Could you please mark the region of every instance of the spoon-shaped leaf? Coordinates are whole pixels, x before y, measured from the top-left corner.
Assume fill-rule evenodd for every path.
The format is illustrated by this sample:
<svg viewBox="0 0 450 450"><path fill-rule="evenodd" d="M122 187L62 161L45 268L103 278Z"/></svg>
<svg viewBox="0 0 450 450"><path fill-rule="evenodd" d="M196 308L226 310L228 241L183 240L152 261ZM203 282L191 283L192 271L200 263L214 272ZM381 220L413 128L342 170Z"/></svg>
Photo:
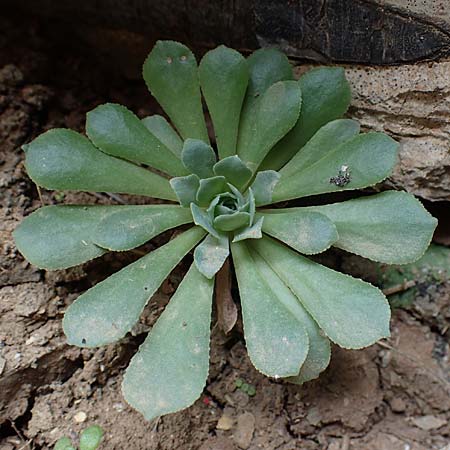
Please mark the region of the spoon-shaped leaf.
<svg viewBox="0 0 450 450"><path fill-rule="evenodd" d="M220 160L214 165L213 170L216 175L224 176L230 184L234 185L236 188L240 189L247 185L250 180L252 176L252 172L237 155L233 155Z"/></svg>
<svg viewBox="0 0 450 450"><path fill-rule="evenodd" d="M189 207L191 203L196 201L196 195L200 184L200 180L198 176L194 174L183 177L178 177L170 179L170 184L176 195L181 206L185 207Z"/></svg>
<svg viewBox="0 0 450 450"><path fill-rule="evenodd" d="M194 260L198 270L206 277L209 279L213 278L216 273L220 270L229 254L229 240L227 236L222 236L218 239L210 234L208 234L204 240L195 248L194 255Z"/></svg>
<svg viewBox="0 0 450 450"><path fill-rule="evenodd" d="M55 445L54 450L75 450L75 448L73 447L71 439L67 437L62 437L57 441Z"/></svg>
<svg viewBox="0 0 450 450"><path fill-rule="evenodd" d="M143 67L143 76L149 90L167 114L179 132L183 139L194 138L209 142L201 101L197 65L195 57L187 47L177 42L171 41L158 41L148 56Z"/></svg>
<svg viewBox="0 0 450 450"><path fill-rule="evenodd" d="M258 239L262 237L262 226L264 221L264 217L259 218L254 224L245 228L238 230L234 235L232 242L239 242L243 240L250 239Z"/></svg>
<svg viewBox="0 0 450 450"><path fill-rule="evenodd" d="M301 253L310 255L320 253L328 249L332 244L338 240L338 234L335 225L326 215L307 211L299 209L295 211L283 210L286 212L281 213L269 214L264 213L264 222L262 228L264 232L280 240Z"/></svg>
<svg viewBox="0 0 450 450"><path fill-rule="evenodd" d="M23 220L14 232L15 243L21 253L33 264L41 268L52 270L68 268L85 262L102 255L106 250L95 245L92 239L92 232L100 221L107 215L119 210L122 206L46 206L39 209Z"/></svg>
<svg viewBox="0 0 450 450"><path fill-rule="evenodd" d="M147 128L137 116L122 105L108 103L98 106L87 114L86 125L86 133L92 142L105 153L134 162L143 163L173 176L186 175L187 171L177 156L162 142L153 134Z"/></svg>
<svg viewBox="0 0 450 450"><path fill-rule="evenodd" d="M194 203L191 203L190 207L193 219L195 224L201 227L210 234L216 238L220 240L220 235L215 229L211 218L209 214Z"/></svg>
<svg viewBox="0 0 450 450"><path fill-rule="evenodd" d="M288 177L299 173L319 160L331 151L335 150L339 145L344 143L359 133L360 127L358 122L350 119L338 119L327 124L320 128L316 133L304 146L279 172L284 177Z"/></svg>
<svg viewBox="0 0 450 450"><path fill-rule="evenodd" d="M144 307L164 280L185 255L206 234L201 228L195 227L180 235L163 246L119 271L87 291L71 304L65 314L63 322L63 328L69 344L85 347L95 347L108 344L122 338L134 325L138 321Z"/></svg>
<svg viewBox="0 0 450 450"><path fill-rule="evenodd" d="M192 173L198 175L201 179L214 176L213 166L216 164L216 156L214 151L211 146L197 139L187 139L184 143L182 154L182 161L185 167Z"/></svg>
<svg viewBox="0 0 450 450"><path fill-rule="evenodd" d="M270 238L264 237L261 239L249 241L252 248L258 252L299 299L305 308L331 340L342 347L356 349L368 346L380 339L389 336L390 309L387 300L380 290L370 284L332 270L308 259Z"/></svg>
<svg viewBox="0 0 450 450"><path fill-rule="evenodd" d="M224 231L232 231L242 227L250 226L251 219L250 214L246 212L234 212L236 213L217 216L214 220L214 227L219 230Z"/></svg>
<svg viewBox="0 0 450 450"><path fill-rule="evenodd" d="M243 56L238 52L222 45L206 53L199 64L199 75L201 87L213 122L219 154L222 159L235 154L240 114L246 91L249 75L247 63Z"/></svg>
<svg viewBox="0 0 450 450"><path fill-rule="evenodd" d="M193 264L168 304L137 353L132 359L124 377L122 388L124 396L128 403L142 413L147 420L151 420L161 415L175 412L188 407L200 396L205 385L208 372L209 358L210 325L212 304L213 282L200 274Z"/></svg>
<svg viewBox="0 0 450 450"><path fill-rule="evenodd" d="M244 104L242 108L239 127L238 142L238 153L241 153L249 144L253 137L253 129L256 112L260 98L269 87L278 81L289 80L293 80L293 75L292 68L285 54L275 49L270 49L266 48L257 50L249 56L247 60L250 76Z"/></svg>
<svg viewBox="0 0 450 450"><path fill-rule="evenodd" d="M48 189L110 192L135 194L171 200L176 200L176 196L165 178L133 164L108 155L96 149L88 139L79 133L66 129L52 129L42 134L30 143L24 146L26 157L25 163L29 176L35 183Z"/></svg>
<svg viewBox="0 0 450 450"><path fill-rule="evenodd" d="M391 172L397 162L398 143L383 133L372 132L359 135L341 145L333 151L328 153L315 163L303 170L289 177L282 176L275 188L272 198L273 202L303 197L305 196L351 189L359 189L373 185L385 179ZM341 185L337 180L344 169L349 175Z"/></svg>
<svg viewBox="0 0 450 450"><path fill-rule="evenodd" d="M225 177L221 176L216 176L200 180L199 184L199 188L197 192L196 199L200 206L206 206L218 195L227 191L228 191L228 186Z"/></svg>
<svg viewBox="0 0 450 450"><path fill-rule="evenodd" d="M403 264L412 262L420 258L428 247L437 224L437 220L430 215L415 197L405 192L388 191L375 195L333 204L309 208L327 216L337 227L339 238L333 245L348 251L376 261L391 264Z"/></svg>
<svg viewBox="0 0 450 450"><path fill-rule="evenodd" d="M307 312L298 299L259 254L255 251L251 251L251 255L255 264L262 276L277 294L277 297L290 313L294 315L301 328L305 330L308 336L309 340L308 354L297 376L288 378L288 381L298 384L317 378L322 371L325 370L329 363L331 354L330 343L328 339L321 333L319 327Z"/></svg>
<svg viewBox="0 0 450 450"><path fill-rule="evenodd" d="M270 170L263 171L257 172L255 179L251 186L251 188L254 194L255 203L257 206L271 203L274 189L280 178L280 175L277 171Z"/></svg>
<svg viewBox="0 0 450 450"><path fill-rule="evenodd" d="M277 170L284 166L315 133L320 128L327 123L342 116L346 112L351 100L351 91L343 69L338 67L323 67L308 71L300 77L299 82L302 93L302 111L296 125L273 149L263 163L262 168Z"/></svg>
<svg viewBox="0 0 450 450"><path fill-rule="evenodd" d="M238 282L241 301L245 338L248 354L253 364L258 370L266 375L278 378L297 375L307 355L309 346L308 335L297 319L279 298L280 294L258 268L246 244L241 242L231 244L232 253Z"/></svg>
<svg viewBox="0 0 450 450"><path fill-rule="evenodd" d="M99 246L114 251L123 251L138 247L164 231L184 224L192 222L192 215L188 209L173 205L138 205L121 207L115 212L104 217L92 231L92 241Z"/></svg>
<svg viewBox="0 0 450 450"><path fill-rule="evenodd" d="M255 118L252 138L246 147L239 150L239 157L246 162L250 169L255 172L259 165L270 150L295 124L299 116L301 104L301 92L298 83L294 81L281 81L274 84L269 88L265 92L258 103L258 107L255 113Z"/></svg>
<svg viewBox="0 0 450 450"><path fill-rule="evenodd" d="M159 115L151 115L153 116L148 116L142 119L142 122L147 129L169 149L175 156L181 157L181 153L183 145L183 142L180 137L177 133L168 122L165 118Z"/></svg>

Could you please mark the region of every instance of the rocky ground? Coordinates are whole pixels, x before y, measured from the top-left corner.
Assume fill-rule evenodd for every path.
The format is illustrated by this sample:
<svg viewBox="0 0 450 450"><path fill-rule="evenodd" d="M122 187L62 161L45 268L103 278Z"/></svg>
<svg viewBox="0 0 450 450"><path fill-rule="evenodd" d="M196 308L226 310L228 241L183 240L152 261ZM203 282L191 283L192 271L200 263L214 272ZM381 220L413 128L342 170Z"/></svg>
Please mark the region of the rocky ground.
<svg viewBox="0 0 450 450"><path fill-rule="evenodd" d="M239 325L226 337L214 326L209 380L201 398L189 409L149 423L124 403L119 390L124 368L176 288L189 262L185 261L171 274L147 309L139 325L120 343L96 350L83 350L66 345L60 323L65 309L78 294L140 256L136 254L108 255L75 269L53 272L41 271L25 262L14 246L11 233L24 217L44 203L115 203L107 195L75 194L42 191L41 197L25 174L20 146L44 130L60 125L83 131L84 114L102 101L122 102L141 116L158 111L137 74L138 65L126 70L111 71L114 60L103 53L97 56L110 64L98 64L95 51L69 42L63 51L42 24L32 22L21 28L15 22L0 18L0 272L0 450L50 449L61 435L74 436L88 424L97 423L106 430L102 449L165 450L222 450L243 449L296 450L448 450L450 446L450 374L448 336L450 321L450 263L447 273L439 269L439 276L420 278L413 296L393 311L392 337L362 351L345 351L334 347L332 365L319 380L300 387L268 379L251 367ZM360 119L366 128L383 129L402 140L401 163L389 183L409 190L429 200L450 200L449 121L450 90L448 62L379 69L362 67L346 68L356 96L349 114ZM362 259L331 251L322 257L325 263L381 284L380 273ZM138 250L149 250L170 238L169 232ZM254 387L255 395L245 393L237 379Z"/></svg>

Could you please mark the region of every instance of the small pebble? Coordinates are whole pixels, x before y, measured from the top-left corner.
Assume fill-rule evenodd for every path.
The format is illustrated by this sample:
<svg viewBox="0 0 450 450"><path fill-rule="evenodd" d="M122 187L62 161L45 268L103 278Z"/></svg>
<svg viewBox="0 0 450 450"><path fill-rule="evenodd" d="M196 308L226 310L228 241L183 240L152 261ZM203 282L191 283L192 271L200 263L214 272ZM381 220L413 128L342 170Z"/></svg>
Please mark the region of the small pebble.
<svg viewBox="0 0 450 450"><path fill-rule="evenodd" d="M87 418L87 414L81 410L74 415L74 421L77 423L81 423L85 422Z"/></svg>

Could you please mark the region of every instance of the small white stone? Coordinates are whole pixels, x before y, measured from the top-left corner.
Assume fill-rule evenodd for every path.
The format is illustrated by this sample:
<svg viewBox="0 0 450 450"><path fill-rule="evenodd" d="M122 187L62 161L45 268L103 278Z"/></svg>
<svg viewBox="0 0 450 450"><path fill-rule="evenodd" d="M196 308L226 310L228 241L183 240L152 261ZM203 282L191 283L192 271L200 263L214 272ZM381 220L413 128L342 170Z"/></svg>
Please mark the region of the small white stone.
<svg viewBox="0 0 450 450"><path fill-rule="evenodd" d="M87 414L83 411L78 411L74 416L74 421L77 423L81 423L85 422L87 418Z"/></svg>

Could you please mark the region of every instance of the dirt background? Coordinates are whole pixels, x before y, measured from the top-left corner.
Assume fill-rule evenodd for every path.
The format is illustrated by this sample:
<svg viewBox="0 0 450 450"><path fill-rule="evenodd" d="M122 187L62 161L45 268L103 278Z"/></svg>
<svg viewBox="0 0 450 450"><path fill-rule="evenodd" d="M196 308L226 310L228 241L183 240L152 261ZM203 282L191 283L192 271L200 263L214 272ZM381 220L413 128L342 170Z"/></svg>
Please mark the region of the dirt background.
<svg viewBox="0 0 450 450"><path fill-rule="evenodd" d="M100 103L110 101L122 103L142 116L159 111L139 77L140 56L153 46L149 40L132 35L134 46L129 47L129 33L95 31L96 46L67 35L55 25L3 17L0 21L0 417L0 450L51 449L58 438L66 434L76 439L78 431L95 422L106 430L101 449L166 450L231 450L235 449L312 450L450 450L450 374L448 336L450 321L450 281L445 277L422 283L412 304L393 310L392 337L365 350L345 352L335 346L331 365L320 379L301 387L289 385L262 376L250 364L239 325L226 337L214 325L209 378L202 397L190 409L146 423L141 416L126 405L119 392L124 368L173 293L190 261L183 261L155 296L132 333L117 344L96 350L84 350L67 346L61 328L61 319L66 308L81 292L170 238L171 233L165 233L136 252L125 255L107 255L77 268L54 272L41 271L25 262L14 246L11 234L22 218L42 205L37 190L25 174L20 146L46 129L61 126L83 131L85 113ZM322 258L326 264L379 283L375 269L363 260L340 252L327 252ZM71 203L116 203L106 195L78 194L42 191L44 204ZM375 103L369 99L364 105L357 95L350 114L364 119ZM256 394L252 397L236 387L237 378L255 386ZM357 88L358 77L354 76L353 86Z"/></svg>

